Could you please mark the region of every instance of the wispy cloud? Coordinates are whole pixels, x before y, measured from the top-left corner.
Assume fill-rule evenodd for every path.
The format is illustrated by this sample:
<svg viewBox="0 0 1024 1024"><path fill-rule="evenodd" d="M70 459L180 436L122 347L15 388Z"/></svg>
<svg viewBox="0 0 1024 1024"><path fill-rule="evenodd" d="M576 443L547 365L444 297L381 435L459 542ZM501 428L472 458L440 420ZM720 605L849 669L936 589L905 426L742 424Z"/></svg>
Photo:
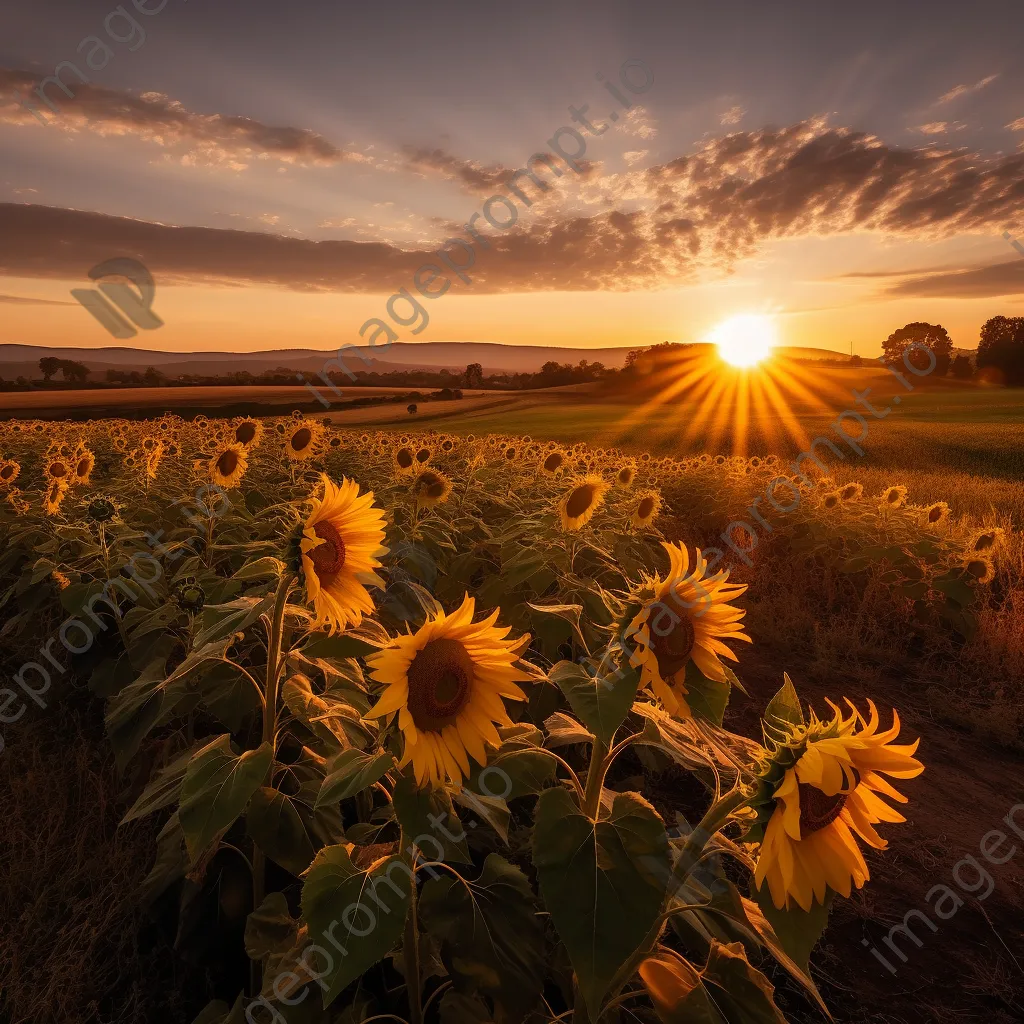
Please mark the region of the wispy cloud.
<svg viewBox="0 0 1024 1024"><path fill-rule="evenodd" d="M298 165L329 165L366 159L362 153L343 150L313 130L289 126L270 126L249 117L192 111L180 102L158 92L139 93L80 83L68 72L64 77L75 96L70 99L54 85L48 91L60 113L54 114L33 94L30 98L47 121L50 129L74 133L85 130L101 135L133 136L166 149L184 164L223 165L239 171L255 160L271 159ZM45 130L37 118L10 95L0 97L0 124L23 125ZM0 69L0 92L25 94L37 84L38 76L18 69Z"/></svg>
<svg viewBox="0 0 1024 1024"><path fill-rule="evenodd" d="M998 74L992 74L971 85L967 84L959 84L941 96L940 96L935 105L940 105L948 103L963 96L975 93L985 88L998 78Z"/></svg>
<svg viewBox="0 0 1024 1024"><path fill-rule="evenodd" d="M739 105L734 105L722 113L720 117L720 124L724 126L730 126L738 124L746 113L745 109Z"/></svg>

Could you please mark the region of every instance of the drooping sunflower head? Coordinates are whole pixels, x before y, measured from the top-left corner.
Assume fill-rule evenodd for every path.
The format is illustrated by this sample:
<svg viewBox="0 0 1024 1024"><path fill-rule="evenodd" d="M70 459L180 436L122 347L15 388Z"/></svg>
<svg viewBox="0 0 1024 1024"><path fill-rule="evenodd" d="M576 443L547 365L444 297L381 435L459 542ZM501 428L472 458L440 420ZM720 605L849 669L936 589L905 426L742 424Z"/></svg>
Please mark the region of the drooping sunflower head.
<svg viewBox="0 0 1024 1024"><path fill-rule="evenodd" d="M146 456L146 475L148 479L155 479L165 451L165 447L163 442L157 441Z"/></svg>
<svg viewBox="0 0 1024 1024"><path fill-rule="evenodd" d="M92 452L87 448L82 447L76 455L74 463L73 474L73 482L77 485L87 485L90 481L91 473L95 465L95 458Z"/></svg>
<svg viewBox="0 0 1024 1024"><path fill-rule="evenodd" d="M595 474L589 474L573 481L561 499L558 506L562 529L566 531L577 531L587 524L604 501L605 494L610 490L610 484Z"/></svg>
<svg viewBox="0 0 1024 1024"><path fill-rule="evenodd" d="M653 524L661 509L662 501L660 494L653 490L647 490L640 493L633 508L631 519L632 526L637 529L645 529Z"/></svg>
<svg viewBox="0 0 1024 1024"><path fill-rule="evenodd" d="M698 548L691 572L689 553L685 545L662 542L670 562L667 576L646 577L629 597L622 632L624 644L630 652L630 664L641 669L640 686L652 691L671 713L680 717L690 717L685 679L687 667L691 662L708 680L723 681L728 677L721 656L737 662L737 657L724 641L733 640L751 641L740 622L746 613L729 603L746 592L746 585L729 584L727 569L708 576L707 562Z"/></svg>
<svg viewBox="0 0 1024 1024"><path fill-rule="evenodd" d="M106 497L96 497L89 504L86 511L87 517L90 521L97 523L104 523L111 522L117 516L118 512L116 504L110 499Z"/></svg>
<svg viewBox="0 0 1024 1024"><path fill-rule="evenodd" d="M992 527L976 533L972 538L968 548L970 552L989 557L1005 543L1005 534L1003 529L998 527Z"/></svg>
<svg viewBox="0 0 1024 1024"><path fill-rule="evenodd" d="M829 700L833 716L821 721L811 711L809 722L775 722L765 730L769 749L758 768L758 786L750 806L757 816L748 836L762 841L754 878L757 889L767 881L774 905L780 909L795 903L808 912L813 902L824 903L828 888L848 898L852 887L861 888L870 876L856 837L880 850L887 846L873 827L880 822L901 822L906 819L882 799L883 795L904 804L907 800L881 776L903 779L917 777L925 768L914 756L919 742L902 745L893 743L900 731L899 715L893 711L893 727L880 733L878 711L870 700L868 720L847 700L851 713L848 717Z"/></svg>
<svg viewBox="0 0 1024 1024"><path fill-rule="evenodd" d="M374 605L367 589L371 586L384 588L383 580L375 573L388 549L383 546L385 521L383 511L373 504L373 492L360 494L358 484L346 478L337 486L323 474L321 478L322 497L312 499L312 509L303 526L299 546L307 596L314 607L316 626L332 632L360 623L363 615L372 613Z"/></svg>
<svg viewBox="0 0 1024 1024"><path fill-rule="evenodd" d="M213 454L208 463L210 480L219 487L227 489L238 486L248 466L247 450L244 445L239 442L232 442Z"/></svg>
<svg viewBox="0 0 1024 1024"><path fill-rule="evenodd" d="M628 464L621 467L617 472L615 476L615 485L624 488L631 487L635 479L635 468Z"/></svg>
<svg viewBox="0 0 1024 1024"><path fill-rule="evenodd" d="M45 511L49 515L56 515L69 489L69 484L67 478L51 478L45 492L43 502Z"/></svg>
<svg viewBox="0 0 1024 1024"><path fill-rule="evenodd" d="M502 699L525 700L527 696L516 683L531 678L516 662L529 642L529 634L516 640L507 639L510 627L496 627L498 609L481 622L473 623L475 601L467 594L461 606L449 616L442 611L431 617L417 632L395 638L388 647L366 658L372 678L386 687L368 717L390 718L396 714L405 741L401 766L412 764L418 785L443 786L446 779L458 786L471 772L470 758L481 766L487 764L487 745L500 746L496 725L512 724Z"/></svg>
<svg viewBox="0 0 1024 1024"><path fill-rule="evenodd" d="M172 599L182 610L191 615L197 615L202 611L205 604L206 595L198 579L194 576L185 576L177 582L172 591Z"/></svg>
<svg viewBox="0 0 1024 1024"><path fill-rule="evenodd" d="M323 429L322 425L314 420L306 419L297 419L286 432L285 450L290 462L304 462L315 454Z"/></svg>
<svg viewBox="0 0 1024 1024"><path fill-rule="evenodd" d="M5 459L0 462L0 486L6 487L12 485L20 474L21 468L19 463L12 459Z"/></svg>
<svg viewBox="0 0 1024 1024"><path fill-rule="evenodd" d="M412 486L417 505L422 508L432 508L447 501L452 489L451 481L440 471L427 469L421 472L416 476Z"/></svg>
<svg viewBox="0 0 1024 1024"><path fill-rule="evenodd" d="M233 431L233 440L246 448L252 448L258 445L263 433L263 426L257 418L245 417L235 423Z"/></svg>
<svg viewBox="0 0 1024 1024"><path fill-rule="evenodd" d="M880 499L881 508L899 508L904 504L907 494L907 487L900 485L896 485L886 488L883 492Z"/></svg>
<svg viewBox="0 0 1024 1024"><path fill-rule="evenodd" d="M395 450L393 457L395 471L400 475L411 475L415 470L416 463L415 453L408 445L403 445Z"/></svg>
<svg viewBox="0 0 1024 1024"><path fill-rule="evenodd" d="M541 461L539 467L542 474L549 477L554 477L563 469L566 459L563 451L556 449L547 454Z"/></svg>
<svg viewBox="0 0 1024 1024"><path fill-rule="evenodd" d="M923 521L925 526L932 527L938 527L943 525L947 521L949 513L949 507L947 503L943 501L939 501L926 508L923 514Z"/></svg>

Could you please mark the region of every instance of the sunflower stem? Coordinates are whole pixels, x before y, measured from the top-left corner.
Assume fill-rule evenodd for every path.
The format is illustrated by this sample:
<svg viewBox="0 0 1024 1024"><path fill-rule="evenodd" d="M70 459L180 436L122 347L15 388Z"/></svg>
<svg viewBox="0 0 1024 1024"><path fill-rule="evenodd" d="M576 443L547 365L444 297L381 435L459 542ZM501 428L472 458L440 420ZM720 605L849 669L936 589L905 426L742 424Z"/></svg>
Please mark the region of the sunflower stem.
<svg viewBox="0 0 1024 1024"><path fill-rule="evenodd" d="M592 819L597 820L600 808L600 801L605 775L608 746L596 736L591 751L590 765L588 769L584 799L583 813Z"/></svg>
<svg viewBox="0 0 1024 1024"><path fill-rule="evenodd" d="M406 919L403 946L403 962L409 1007L409 1024L423 1024L423 1010L421 1000L422 991L418 939L418 895L416 881L415 848L410 845L409 864L412 871L409 908ZM400 837L399 850L406 848L404 831Z"/></svg>
<svg viewBox="0 0 1024 1024"><path fill-rule="evenodd" d="M708 810L697 826L690 834L673 868L673 877L682 885L699 860L708 842L728 821L732 813L749 800L749 793L741 787L737 787L717 800Z"/></svg>
<svg viewBox="0 0 1024 1024"><path fill-rule="evenodd" d="M295 578L293 573L285 573L281 576L276 593L273 615L268 632L267 662L263 696L264 702L263 726L261 744L270 743L273 749L276 731L278 687L281 665L280 656L288 596ZM252 865L253 911L257 910L264 900L265 890L266 858L258 845L254 844ZM253 961L251 971L252 995L258 995L261 985L261 963ZM272 784L275 764L272 750L271 762L263 785L268 787Z"/></svg>

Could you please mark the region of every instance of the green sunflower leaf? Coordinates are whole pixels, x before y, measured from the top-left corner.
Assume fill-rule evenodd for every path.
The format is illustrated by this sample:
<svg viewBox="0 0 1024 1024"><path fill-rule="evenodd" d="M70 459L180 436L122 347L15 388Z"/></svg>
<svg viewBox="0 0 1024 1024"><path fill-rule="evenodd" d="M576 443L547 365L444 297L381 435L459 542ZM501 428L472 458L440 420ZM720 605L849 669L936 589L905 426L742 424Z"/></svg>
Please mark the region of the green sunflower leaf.
<svg viewBox="0 0 1024 1024"><path fill-rule="evenodd" d="M549 677L562 691L574 712L603 743L610 744L616 731L625 719L635 699L640 678L637 670L624 665L615 673L599 678L590 675L584 667L573 662L561 661L552 668Z"/></svg>
<svg viewBox="0 0 1024 1024"><path fill-rule="evenodd" d="M596 1019L613 977L649 937L661 910L667 881L670 876L669 846L664 824L652 807L635 793L616 794L608 819L595 822L579 811L567 790L551 788L540 795L536 809L532 851L541 893L557 932L568 953L592 1021Z"/></svg>

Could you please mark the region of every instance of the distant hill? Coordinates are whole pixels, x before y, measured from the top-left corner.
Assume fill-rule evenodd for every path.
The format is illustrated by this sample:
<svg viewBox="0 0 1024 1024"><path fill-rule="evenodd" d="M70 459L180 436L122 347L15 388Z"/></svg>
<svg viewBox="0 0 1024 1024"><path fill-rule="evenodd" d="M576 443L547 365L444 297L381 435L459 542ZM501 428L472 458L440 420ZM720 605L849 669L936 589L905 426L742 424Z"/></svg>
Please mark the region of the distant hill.
<svg viewBox="0 0 1024 1024"><path fill-rule="evenodd" d="M164 352L124 347L80 348L54 348L26 345L4 344L0 346L0 377L38 376L38 360L46 356L81 361L98 377L107 369L143 371L151 365L171 377L184 374L223 374L247 370L255 374L280 367L316 373L337 356L337 350L281 349L247 353L219 352ZM546 361L578 363L581 359L603 362L607 367L620 368L632 346L597 350L562 347L515 346L494 343L454 342L396 343L387 348L362 346L346 352L345 365L354 372L360 370L384 372L406 369L424 369L462 371L469 363L480 362L485 373L537 372Z"/></svg>
<svg viewBox="0 0 1024 1024"><path fill-rule="evenodd" d="M63 348L0 343L0 377L11 379L21 376L39 377L39 359L48 356L79 361L91 369L93 381L101 378L107 369L143 371L151 365L169 377L191 374L218 375L246 370L255 374L281 367L313 374L323 369L326 362L336 358L337 352L306 349L280 349L248 353L220 352L165 352L125 347ZM353 373L359 370L383 372L408 369L421 369L463 371L469 363L482 363L484 375L520 372L537 372L545 362L571 363L600 361L609 368L621 368L634 345L600 349L516 345L476 342L439 342L407 343L397 342L386 348L363 346L348 351L345 364ZM844 354L822 349L786 348L779 350L788 357L849 359Z"/></svg>

